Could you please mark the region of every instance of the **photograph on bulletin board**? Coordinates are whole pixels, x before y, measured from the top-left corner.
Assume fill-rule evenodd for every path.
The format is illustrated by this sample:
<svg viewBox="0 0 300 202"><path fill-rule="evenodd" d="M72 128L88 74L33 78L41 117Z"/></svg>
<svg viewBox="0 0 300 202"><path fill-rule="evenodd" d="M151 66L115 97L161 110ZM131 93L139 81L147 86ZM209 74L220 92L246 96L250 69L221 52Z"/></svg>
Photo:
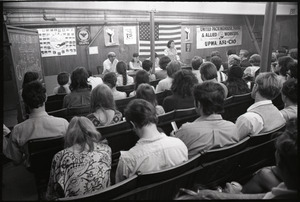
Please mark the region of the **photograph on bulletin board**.
<svg viewBox="0 0 300 202"><path fill-rule="evenodd" d="M44 29L38 29L39 37L41 52L41 56L43 57L62 56L73 55L77 55L76 43L75 28L46 28Z"/></svg>

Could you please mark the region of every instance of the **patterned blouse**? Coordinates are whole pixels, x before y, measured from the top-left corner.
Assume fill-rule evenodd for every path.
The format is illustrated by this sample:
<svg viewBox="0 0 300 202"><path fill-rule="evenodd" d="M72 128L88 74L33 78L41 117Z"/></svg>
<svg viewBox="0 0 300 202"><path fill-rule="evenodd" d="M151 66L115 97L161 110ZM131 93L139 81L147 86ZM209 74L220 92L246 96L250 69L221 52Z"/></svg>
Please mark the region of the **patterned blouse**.
<svg viewBox="0 0 300 202"><path fill-rule="evenodd" d="M92 121L95 127L103 126L108 125L114 124L119 122L122 121L122 113L120 111L116 110L115 109L115 113L114 116L109 124L102 122L99 121L96 116L92 113L88 115L87 116L88 119Z"/></svg>
<svg viewBox="0 0 300 202"><path fill-rule="evenodd" d="M100 190L110 186L111 157L111 149L108 145L101 143L94 144L94 151L90 152L84 151L80 153L75 153L69 148L63 150L57 153L54 157L52 163L50 175L46 197L49 200L53 200L57 198L64 197L68 197L88 194L98 190Z"/></svg>

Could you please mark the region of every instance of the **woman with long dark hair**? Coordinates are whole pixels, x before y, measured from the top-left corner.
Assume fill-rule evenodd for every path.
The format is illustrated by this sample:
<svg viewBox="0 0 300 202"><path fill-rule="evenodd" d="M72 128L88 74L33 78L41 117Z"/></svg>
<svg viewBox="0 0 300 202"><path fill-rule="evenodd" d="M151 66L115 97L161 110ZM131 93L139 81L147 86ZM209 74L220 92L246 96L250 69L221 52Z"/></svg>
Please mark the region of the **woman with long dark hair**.
<svg viewBox="0 0 300 202"><path fill-rule="evenodd" d="M117 63L116 69L118 74L117 77L117 86L120 86L133 84L134 80L133 77L127 75L126 67L126 63L122 61L121 61Z"/></svg>

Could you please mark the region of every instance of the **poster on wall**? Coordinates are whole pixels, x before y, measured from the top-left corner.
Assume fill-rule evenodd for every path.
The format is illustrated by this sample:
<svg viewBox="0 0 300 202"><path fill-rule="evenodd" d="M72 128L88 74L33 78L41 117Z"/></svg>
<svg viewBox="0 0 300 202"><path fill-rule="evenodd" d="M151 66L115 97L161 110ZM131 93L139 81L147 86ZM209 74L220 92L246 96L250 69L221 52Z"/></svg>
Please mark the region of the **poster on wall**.
<svg viewBox="0 0 300 202"><path fill-rule="evenodd" d="M183 27L183 29L184 33L183 31L184 40L185 42L189 42L192 41L191 36L191 27Z"/></svg>
<svg viewBox="0 0 300 202"><path fill-rule="evenodd" d="M105 27L104 30L104 34L105 46L112 46L119 45L118 31L117 27Z"/></svg>
<svg viewBox="0 0 300 202"><path fill-rule="evenodd" d="M213 48L220 47L232 46L241 45L242 43L242 28L241 26L233 25L226 25L206 26L207 25L203 26L197 27L197 49Z"/></svg>
<svg viewBox="0 0 300 202"><path fill-rule="evenodd" d="M85 26L81 27L76 27L76 31L77 43L79 45L89 45L91 40L91 36L90 27L88 26Z"/></svg>
<svg viewBox="0 0 300 202"><path fill-rule="evenodd" d="M124 26L123 28L124 44L136 44L136 38L137 40L136 31L136 27L134 26Z"/></svg>
<svg viewBox="0 0 300 202"><path fill-rule="evenodd" d="M41 56L44 57L60 56L75 55L77 54L76 46L75 29L76 28L47 28L43 29L38 29L40 46L41 50Z"/></svg>

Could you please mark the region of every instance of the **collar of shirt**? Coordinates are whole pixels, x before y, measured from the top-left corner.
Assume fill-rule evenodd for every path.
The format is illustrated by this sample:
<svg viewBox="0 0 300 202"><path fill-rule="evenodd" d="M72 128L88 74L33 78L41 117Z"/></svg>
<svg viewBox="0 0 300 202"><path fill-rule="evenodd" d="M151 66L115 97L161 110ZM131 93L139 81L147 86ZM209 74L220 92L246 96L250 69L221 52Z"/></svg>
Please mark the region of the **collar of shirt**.
<svg viewBox="0 0 300 202"><path fill-rule="evenodd" d="M195 120L197 121L210 121L223 120L221 115L219 114L212 114L208 116L200 116L200 117Z"/></svg>
<svg viewBox="0 0 300 202"><path fill-rule="evenodd" d="M253 109L262 105L272 104L272 101L270 100L262 100L264 101L260 101L255 103L248 108L247 111L249 111Z"/></svg>
<svg viewBox="0 0 300 202"><path fill-rule="evenodd" d="M44 116L48 116L47 112L43 111L34 111L29 114L29 118L36 118Z"/></svg>
<svg viewBox="0 0 300 202"><path fill-rule="evenodd" d="M140 138L137 143L141 144L145 144L157 141L167 136L163 133L160 133L160 135L157 135L150 138Z"/></svg>

